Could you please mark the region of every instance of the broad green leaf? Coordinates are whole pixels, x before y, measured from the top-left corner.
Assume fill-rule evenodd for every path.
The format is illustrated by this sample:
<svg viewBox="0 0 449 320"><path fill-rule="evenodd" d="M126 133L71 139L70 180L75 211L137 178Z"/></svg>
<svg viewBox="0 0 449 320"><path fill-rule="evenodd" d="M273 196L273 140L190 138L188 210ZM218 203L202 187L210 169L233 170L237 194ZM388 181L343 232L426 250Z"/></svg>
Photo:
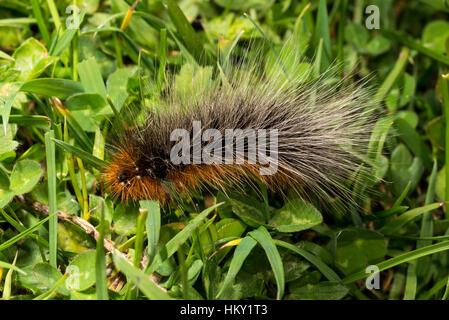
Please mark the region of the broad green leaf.
<svg viewBox="0 0 449 320"><path fill-rule="evenodd" d="M124 203L119 203L115 209L112 216L112 221L114 224L113 229L115 233L122 235L130 235L136 233L137 218L139 215L139 211L137 206L131 205L127 205Z"/></svg>
<svg viewBox="0 0 449 320"><path fill-rule="evenodd" d="M33 38L30 38L23 43L14 53L12 57L14 58L15 62L14 67L20 70L20 75L18 80L27 81L38 77L48 66L57 61L57 57L50 57L45 47L40 42Z"/></svg>
<svg viewBox="0 0 449 320"><path fill-rule="evenodd" d="M93 56L88 59L83 61L78 64L78 73L80 77L81 82L86 92L92 93L96 93L100 95L106 100L107 93L105 85L101 74L100 69L96 60Z"/></svg>
<svg viewBox="0 0 449 320"><path fill-rule="evenodd" d="M242 16L237 15L237 16L232 13L230 13L224 17L215 17L211 19L204 22L206 28L206 32L210 37L219 39L222 38L231 41L237 38L242 31L241 38L243 39L254 38L258 38L263 37L258 33L253 32L255 28L253 24L249 20ZM231 45L224 42L220 45L226 48Z"/></svg>
<svg viewBox="0 0 449 320"><path fill-rule="evenodd" d="M312 66L308 63L300 61L297 53L296 52L297 50L292 43L285 43L281 49L281 47L277 47L279 54L277 58L275 54L271 49L268 53L265 62L265 72L268 77L279 77L279 87L282 87L284 83L290 79L294 79L298 82L307 82L311 76L312 70ZM282 69L285 68L289 78L287 78Z"/></svg>
<svg viewBox="0 0 449 320"><path fill-rule="evenodd" d="M259 208L252 206L248 204L235 199L229 199L229 202L232 207L232 212L240 218L247 224L254 227L257 227L261 225L266 225L265 217L263 213Z"/></svg>
<svg viewBox="0 0 449 320"><path fill-rule="evenodd" d="M40 179L43 171L38 163L32 160L23 160L16 163L10 177L10 189L17 195L19 195L30 192L38 182Z"/></svg>
<svg viewBox="0 0 449 320"><path fill-rule="evenodd" d="M384 257L386 253L386 244L382 234L366 229L344 229L338 233L336 239L335 260L335 264L347 274L361 269L365 269L369 265L376 263Z"/></svg>
<svg viewBox="0 0 449 320"><path fill-rule="evenodd" d="M189 63L185 63L182 67L179 73L175 78L175 87L177 93L181 99L187 99L193 94L199 94L203 92L212 85L212 74L213 70L211 66L205 67L200 67L196 68Z"/></svg>
<svg viewBox="0 0 449 320"><path fill-rule="evenodd" d="M10 138L3 136L0 135L0 159L3 160L3 157L10 157L11 152L15 155L14 151L15 151L19 144L18 142L13 140Z"/></svg>
<svg viewBox="0 0 449 320"><path fill-rule="evenodd" d="M392 188L395 195L400 195L406 186L411 180L412 183L410 189L411 191L415 189L420 179L424 169L423 168L421 159L416 157L412 159L412 156L406 147L402 144L399 144L394 150L391 155L390 166L391 177L392 183Z"/></svg>
<svg viewBox="0 0 449 320"><path fill-rule="evenodd" d="M100 94L96 93L76 93L67 98L66 102L65 102L64 106L71 111L80 110L91 109L94 113L100 110L106 106L106 100Z"/></svg>
<svg viewBox="0 0 449 320"><path fill-rule="evenodd" d="M405 120L412 128L416 128L418 124L419 119L417 114L415 112L403 110L396 113L396 117Z"/></svg>
<svg viewBox="0 0 449 320"><path fill-rule="evenodd" d="M0 108L2 117L3 129L2 135L7 136L9 118L12 106L16 97L19 92L21 86L20 84L18 86L17 84L13 85L7 86L10 91L5 100L5 96L1 97L0 104L2 108L1 109ZM2 152L2 146L0 143L0 155ZM2 91L5 89L0 87ZM3 96L6 93L2 93Z"/></svg>
<svg viewBox="0 0 449 320"><path fill-rule="evenodd" d="M15 195L14 191L8 189L2 188L0 188L0 209L5 207L14 197Z"/></svg>
<svg viewBox="0 0 449 320"><path fill-rule="evenodd" d="M311 204L299 198L289 202L282 208L273 213L273 215L269 223L273 227L280 232L297 232L308 229L312 227L321 223L322 219L321 213Z"/></svg>
<svg viewBox="0 0 449 320"><path fill-rule="evenodd" d="M394 122L394 126L398 131L400 137L413 153L422 160L425 167L430 170L432 168L430 156L431 153L428 147L424 142L422 137L419 134L413 127L409 125L406 120L400 118L396 118Z"/></svg>
<svg viewBox="0 0 449 320"><path fill-rule="evenodd" d="M27 274L25 275L19 273L17 281L23 287L31 291L36 294L44 293L50 289L58 280L62 278L61 272L47 263L38 263L27 270ZM61 287L60 291L68 294L67 290Z"/></svg>
<svg viewBox="0 0 449 320"><path fill-rule="evenodd" d="M68 252L78 253L82 253L89 249L94 247L94 243L91 237L84 232L78 229L80 228L67 223L63 223L59 222L58 225L58 230L57 234L58 238L57 240L58 244L58 248ZM62 206L61 205L61 201L58 201L58 207ZM73 204L73 200L69 202ZM63 210L66 212L68 210Z"/></svg>
<svg viewBox="0 0 449 320"><path fill-rule="evenodd" d="M375 56L380 55L386 52L390 49L391 45L391 41L385 37L381 36L376 36L370 40L364 47L362 51L364 53L371 54L369 55Z"/></svg>
<svg viewBox="0 0 449 320"><path fill-rule="evenodd" d="M127 88L128 80L135 73L135 69L128 68L126 69L118 69L113 73L109 77L107 81L107 93L111 99L115 107L119 113L128 96Z"/></svg>
<svg viewBox="0 0 449 320"><path fill-rule="evenodd" d="M422 32L422 44L426 47L435 51L439 53L445 53L445 42L449 35L449 23L443 20L435 20L426 25L426 26Z"/></svg>
<svg viewBox="0 0 449 320"><path fill-rule="evenodd" d="M231 218L224 218L217 222L215 226L216 227L217 237L218 240L233 238L237 238L241 237L245 230L247 226L241 221L237 219ZM226 247L217 252L217 260L222 261L232 248L230 247Z"/></svg>
<svg viewBox="0 0 449 320"><path fill-rule="evenodd" d="M72 290L79 291L83 291L94 285L96 280L95 270L96 260L96 255L95 250L87 250L74 258L70 263L67 271L70 275L66 283L67 288Z"/></svg>
<svg viewBox="0 0 449 320"><path fill-rule="evenodd" d="M359 52L367 44L369 39L369 35L368 31L365 27L360 24L354 23L349 23L345 28L345 38L346 42L351 43Z"/></svg>

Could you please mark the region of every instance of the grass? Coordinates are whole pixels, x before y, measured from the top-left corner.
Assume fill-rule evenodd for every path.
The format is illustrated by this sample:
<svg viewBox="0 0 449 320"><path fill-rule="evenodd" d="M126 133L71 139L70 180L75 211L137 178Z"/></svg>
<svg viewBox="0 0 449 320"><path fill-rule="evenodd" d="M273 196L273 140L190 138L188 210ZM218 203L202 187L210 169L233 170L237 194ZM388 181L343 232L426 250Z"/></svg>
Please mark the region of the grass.
<svg viewBox="0 0 449 320"><path fill-rule="evenodd" d="M81 11L66 11L68 4L80 5L79 1L32 0L28 3L0 4L0 277L0 290L2 299L268 299L448 299L449 231L449 171L445 167L449 159L449 127L445 119L449 111L448 54L447 39L449 35L448 10L437 1L371 1L381 12L381 30L368 30L365 26L364 1L293 0L284 2L264 1L124 1L84 1L88 5ZM277 52L292 34L305 61L312 61L316 77L336 61L339 81L354 69L350 82L369 75L377 91L373 100L383 111L376 125L369 147L379 178L371 187L375 190L360 206L362 210L340 213L318 208L300 199L289 199L298 206L293 206L261 186L259 193L250 190L246 195L231 189L228 198L219 192L194 194L191 200L167 207L149 200L126 204L113 199L104 188L98 175L107 160L106 146L110 138L110 122L121 115L126 106L138 102L155 107L172 81L182 81L182 70L189 64L200 79L211 68L218 77L222 76L222 66L231 62L249 42L256 44L268 55L274 55L280 70L289 79L288 65ZM366 290L367 267L375 265L379 271L380 288ZM363 175L352 178L356 192L363 192ZM72 18L79 18L80 29L67 27ZM281 210L286 219L277 217Z"/></svg>

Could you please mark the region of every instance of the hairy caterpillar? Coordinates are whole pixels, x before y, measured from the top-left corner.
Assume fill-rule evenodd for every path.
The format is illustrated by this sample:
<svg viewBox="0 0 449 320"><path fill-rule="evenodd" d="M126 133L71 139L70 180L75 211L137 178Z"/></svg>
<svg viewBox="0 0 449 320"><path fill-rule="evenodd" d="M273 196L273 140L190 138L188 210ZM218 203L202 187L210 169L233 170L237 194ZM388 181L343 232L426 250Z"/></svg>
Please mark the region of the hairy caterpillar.
<svg viewBox="0 0 449 320"><path fill-rule="evenodd" d="M372 96L363 81L347 84L342 80L333 81L336 68L331 68L319 76L315 76L312 68L298 72L288 73L304 65L293 52L283 49L280 58L288 58L290 62L286 77L281 68L264 68L259 58L235 64L226 63L212 80L198 88L196 82L205 82L193 76L191 87L197 89L181 94L175 84L170 87L167 95L160 100L157 110L147 110L144 122L124 131L115 138L108 165L104 168L102 176L110 192L121 200L153 199L165 203L173 198L174 193L183 194L209 186L224 190L258 182L266 185L268 189L275 191L292 191L304 198L317 198L326 202L336 197L353 199L349 180L361 172L370 177L369 165L363 165L374 121ZM264 153L259 151L258 146L270 146L276 144L276 148ZM248 137L249 130L257 134L265 134L264 138L258 137L252 140ZM275 170L271 173L263 172L275 162ZM173 136L177 129L187 138L180 145L183 135ZM230 129L233 133L230 139L227 134ZM184 157L178 156L181 151L185 152ZM198 124L203 129L198 132Z"/></svg>

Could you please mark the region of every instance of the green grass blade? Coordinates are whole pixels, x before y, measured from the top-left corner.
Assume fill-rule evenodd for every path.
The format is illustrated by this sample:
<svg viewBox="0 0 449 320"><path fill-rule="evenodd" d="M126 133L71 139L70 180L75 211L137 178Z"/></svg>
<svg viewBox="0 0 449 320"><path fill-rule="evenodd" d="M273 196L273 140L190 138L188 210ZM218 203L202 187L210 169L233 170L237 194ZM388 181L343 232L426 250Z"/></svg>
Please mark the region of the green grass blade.
<svg viewBox="0 0 449 320"><path fill-rule="evenodd" d="M280 65L287 79L289 79L289 76L287 70L280 57L278 53L271 42L257 23L253 20L251 16L245 13L244 16L250 20L257 30L263 37L266 42L269 46L274 55L275 55L277 63Z"/></svg>
<svg viewBox="0 0 449 320"><path fill-rule="evenodd" d="M135 251L134 256L134 266L138 268L140 267L140 263L142 256L145 231L145 223L147 218L148 212L148 210L144 209L140 209L139 215L137 219L135 247L134 246Z"/></svg>
<svg viewBox="0 0 449 320"><path fill-rule="evenodd" d="M166 245L167 253L167 258L171 257L178 249L193 233L200 225L203 220L213 211L224 203L219 203L206 209L199 214L187 224L185 228L175 235L172 239L168 241Z"/></svg>
<svg viewBox="0 0 449 320"><path fill-rule="evenodd" d="M274 242L269 233L264 226L262 226L248 234L255 239L262 247L264 249L273 270L278 289L277 295L277 299L280 300L283 296L284 292L285 284L284 270L282 260Z"/></svg>
<svg viewBox="0 0 449 320"><path fill-rule="evenodd" d="M449 164L449 121L446 119L449 119L449 79L449 75L443 75L441 78L441 88L443 100L444 114L446 120L445 133L445 162L447 168ZM446 170L445 177L445 186L449 186L449 170ZM445 199L448 200L449 198L449 187L446 187L445 190ZM446 204L446 219L449 219L449 204Z"/></svg>
<svg viewBox="0 0 449 320"><path fill-rule="evenodd" d="M323 54L321 59L320 70L326 70L329 66L332 60L331 39L330 40L329 24L326 0L319 0L316 25L314 37L314 46L316 51L322 38L323 44Z"/></svg>
<svg viewBox="0 0 449 320"><path fill-rule="evenodd" d="M207 63L209 59L203 51L203 44L193 28L187 19L182 11L174 0L165 0L165 4L167 12L177 31L183 43L189 51L195 58L200 64Z"/></svg>
<svg viewBox="0 0 449 320"><path fill-rule="evenodd" d="M54 22L55 27L57 30L62 29L62 26L60 18L58 11L58 9L54 1L55 0L47 0L47 4Z"/></svg>
<svg viewBox="0 0 449 320"><path fill-rule="evenodd" d="M15 236L0 244L0 251L2 251L9 247L13 244L17 242L21 239L27 236L43 225L45 223L51 218L58 217L55 215L51 215L43 219L31 227L27 229Z"/></svg>
<svg viewBox="0 0 449 320"><path fill-rule="evenodd" d="M128 46L132 53L131 57L137 61L138 55L139 57L140 47L127 33L120 29L115 27L103 27L101 28L91 29L81 33L83 34L87 34L101 32L115 32L119 33ZM152 73L156 72L154 66L154 61L149 57L143 54L142 59L143 63L148 70Z"/></svg>
<svg viewBox="0 0 449 320"><path fill-rule="evenodd" d="M400 196L398 197L392 207L392 208L396 208L400 206L407 195L410 189L411 185L412 182L410 180L407 185L404 189Z"/></svg>
<svg viewBox="0 0 449 320"><path fill-rule="evenodd" d="M347 15L348 0L342 0L340 3L340 16L338 26L338 30L337 51L337 55L341 70L341 74L343 74L344 66L344 57L343 53L344 37L344 33L346 25Z"/></svg>
<svg viewBox="0 0 449 320"><path fill-rule="evenodd" d="M64 79L48 78L40 78L25 82L21 87L21 91L34 93L42 95L49 97L53 96L62 99L64 99L73 94L78 93L84 92L83 86L79 82L71 80Z"/></svg>
<svg viewBox="0 0 449 320"><path fill-rule="evenodd" d="M63 276L61 276L59 280L55 282L51 288L46 292L45 292L38 296L33 299L34 300L47 300L54 295L59 287L65 282L69 275L68 273Z"/></svg>
<svg viewBox="0 0 449 320"><path fill-rule="evenodd" d="M417 288L417 282L416 269L415 265L411 263L408 267L407 274L405 290L404 296L403 300L415 300Z"/></svg>
<svg viewBox="0 0 449 320"><path fill-rule="evenodd" d="M154 201L143 200L145 201L140 201L140 207L143 209L149 211L146 220L146 229L148 240L148 252L149 264L151 264L156 253L157 245L159 241L161 221L161 215L159 206L159 202Z"/></svg>
<svg viewBox="0 0 449 320"><path fill-rule="evenodd" d="M439 279L434 285L433 287L421 294L418 298L418 300L429 300L441 290L442 290L445 285L447 284L448 278L449 277L446 277Z"/></svg>
<svg viewBox="0 0 449 320"><path fill-rule="evenodd" d="M439 53L427 47L425 47L416 41L405 33L386 29L380 30L388 37L401 43L411 49L414 49L423 54L437 61L449 66L449 57Z"/></svg>
<svg viewBox="0 0 449 320"><path fill-rule="evenodd" d="M72 27L74 28L66 29L61 36L56 40L51 49L49 52L50 55L55 56L61 56L61 55L69 46L72 40L77 33L78 33L79 29L79 28ZM85 13L83 10L78 17L79 24L80 26L83 21Z"/></svg>
<svg viewBox="0 0 449 320"><path fill-rule="evenodd" d="M421 248L411 251L405 253L397 256L390 259L377 264L378 269L379 267L379 272L383 271L398 265L404 263L417 259L421 257L444 251L449 250L449 241L445 241L439 243ZM348 284L358 280L365 279L368 275L365 270L361 270L343 279L343 284Z"/></svg>
<svg viewBox="0 0 449 320"><path fill-rule="evenodd" d="M435 191L438 169L437 159L435 159L431 175L429 181L428 189L426 195L425 204L427 205L433 202L435 198ZM427 211L429 212L424 213L422 219L421 229L420 233L420 237L432 237L433 233L433 215L431 211ZM421 240L423 241L418 241L417 246L418 248L426 246L431 244L431 241Z"/></svg>
<svg viewBox="0 0 449 320"><path fill-rule="evenodd" d="M0 261L0 268L7 269L11 269L24 275L28 274L27 273L21 269L17 267L14 265L10 264L6 262Z"/></svg>
<svg viewBox="0 0 449 320"><path fill-rule="evenodd" d="M298 254L307 260L311 263L330 281L341 282L341 280L337 273L336 273L329 267L319 258L313 254L305 250L287 242L279 240L274 240L275 244L290 250Z"/></svg>
<svg viewBox="0 0 449 320"><path fill-rule="evenodd" d="M104 203L101 207L101 211L99 229L99 236L97 240L96 249L96 264L95 268L96 280L96 291L98 300L109 300L107 281L106 270L106 260L104 246L105 223L104 214L104 208L105 206Z"/></svg>
<svg viewBox="0 0 449 320"><path fill-rule="evenodd" d="M35 127L40 128L46 130L48 130L50 126L50 122L49 118L45 116L33 115L10 115L9 119L9 123L14 123L20 125L18 126L27 127Z"/></svg>
<svg viewBox="0 0 449 320"><path fill-rule="evenodd" d="M2 111L2 117L4 132L5 137L7 134L8 125L11 109L13 103L18 91L16 91L10 95L3 104ZM1 103L2 103L1 99L0 102Z"/></svg>
<svg viewBox="0 0 449 320"><path fill-rule="evenodd" d="M0 51L0 59L2 59L14 62L15 61L14 58L13 58L9 55L3 51L1 49Z"/></svg>
<svg viewBox="0 0 449 320"><path fill-rule="evenodd" d="M366 220L373 220L386 218L392 216L396 214L400 214L408 210L410 208L407 206L396 206L398 207L393 207L389 209L381 211L376 212L371 215L370 215L363 217L365 221Z"/></svg>
<svg viewBox="0 0 449 320"><path fill-rule="evenodd" d="M84 60L78 64L78 73L80 77L81 83L87 92L97 93L103 97L106 102L107 98L107 92L105 84L102 77L99 65L94 57L90 57L89 59Z"/></svg>
<svg viewBox="0 0 449 320"><path fill-rule="evenodd" d="M409 52L408 48L404 47L401 51L399 57L396 62L393 68L379 88L373 100L377 103L381 103L389 92L393 86L403 73L408 62Z"/></svg>
<svg viewBox="0 0 449 320"><path fill-rule="evenodd" d="M57 208L56 185L56 176L55 149L55 145L52 140L54 136L53 129L45 134L46 162L46 164L48 187L49 215L52 217L49 222L49 247L50 255L49 259L51 265L57 268L57 227L58 219L56 215Z"/></svg>
<svg viewBox="0 0 449 320"><path fill-rule="evenodd" d="M128 278L130 280L137 285L140 290L145 294L147 298L154 300L169 300L172 298L166 293L152 281L150 280L149 276L137 268L136 268L130 264L119 255L113 254L113 261L117 268L121 270Z"/></svg>
<svg viewBox="0 0 449 320"><path fill-rule="evenodd" d="M46 44L49 45L50 43L50 36L40 8L39 1L37 0L31 0L31 2L33 14L37 22L39 30Z"/></svg>
<svg viewBox="0 0 449 320"><path fill-rule="evenodd" d="M386 235L392 235L396 233L399 229L417 217L427 212L441 207L445 203L434 203L432 204L413 209L408 211L404 213L384 226L378 231Z"/></svg>
<svg viewBox="0 0 449 320"><path fill-rule="evenodd" d="M100 169L106 166L106 162L94 156L87 152L76 147L66 143L60 140L54 139L53 140L58 146L77 157L81 158L84 161L89 164L98 169Z"/></svg>
<svg viewBox="0 0 449 320"><path fill-rule="evenodd" d="M5 300L9 300L11 294L12 280L12 276L14 269L10 268L8 271L4 281L2 297ZM13 265L17 264L16 263L19 251L17 250L13 261Z"/></svg>
<svg viewBox="0 0 449 320"><path fill-rule="evenodd" d="M158 91L161 92L161 90L165 82L165 74L167 55L167 29L161 29L160 32L159 53L159 66L157 78Z"/></svg>
<svg viewBox="0 0 449 320"><path fill-rule="evenodd" d="M86 150L89 151L93 150L93 144L92 142L75 118L72 115L69 110L62 108L58 109L61 115L66 116L69 127L74 136L76 140L80 145L82 147Z"/></svg>
<svg viewBox="0 0 449 320"><path fill-rule="evenodd" d="M232 259L230 263L229 269L222 286L216 297L218 299L223 293L226 289L230 287L242 266L245 260L251 251L258 242L251 237L247 236L243 238L236 248Z"/></svg>

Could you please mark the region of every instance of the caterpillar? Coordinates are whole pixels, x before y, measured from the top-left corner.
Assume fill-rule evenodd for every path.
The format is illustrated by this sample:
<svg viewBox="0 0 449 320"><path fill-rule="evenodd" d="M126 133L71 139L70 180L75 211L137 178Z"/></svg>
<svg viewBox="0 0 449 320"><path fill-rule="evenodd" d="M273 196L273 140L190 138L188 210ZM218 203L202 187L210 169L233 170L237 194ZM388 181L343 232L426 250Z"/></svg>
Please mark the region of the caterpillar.
<svg viewBox="0 0 449 320"><path fill-rule="evenodd" d="M167 92L159 101L156 110L147 108L142 122L116 135L107 165L103 170L102 177L110 193L121 201L147 199L168 203L176 194L188 194L193 191L212 187L223 191L261 183L270 191L293 192L303 198L328 202L337 197L352 201L351 179L362 173L366 176L372 175L370 166L364 161L375 118L371 91L365 80L354 81L336 80L336 67L331 67L320 75L291 50L282 49L279 57L290 62L287 69L276 59L272 66L279 62L277 67L268 68L261 63L262 58L250 59L234 63L218 64L218 71L209 79L197 79L192 67L191 90L181 93L175 82L167 88ZM303 70L296 73L289 70Z"/></svg>

